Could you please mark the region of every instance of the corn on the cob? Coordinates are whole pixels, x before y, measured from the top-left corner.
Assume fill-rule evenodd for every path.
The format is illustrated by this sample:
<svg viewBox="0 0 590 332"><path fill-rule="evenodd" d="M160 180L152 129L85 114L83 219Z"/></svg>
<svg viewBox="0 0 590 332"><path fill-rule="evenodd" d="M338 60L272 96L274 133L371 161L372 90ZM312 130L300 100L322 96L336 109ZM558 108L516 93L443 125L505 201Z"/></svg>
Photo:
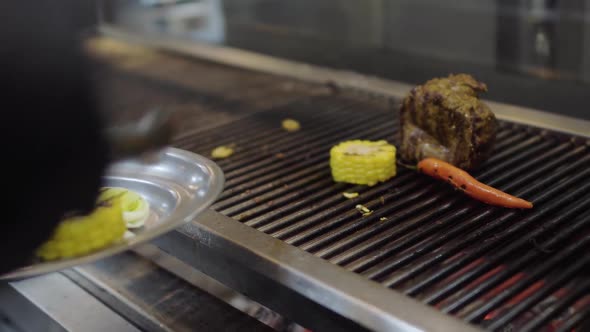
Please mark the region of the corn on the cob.
<svg viewBox="0 0 590 332"><path fill-rule="evenodd" d="M352 141L343 142L333 147L330 152L330 166L332 171L332 175L335 182L344 182L354 184L373 186L379 182L384 182L396 175L396 147L383 140L375 141L352 140Z"/></svg>
<svg viewBox="0 0 590 332"><path fill-rule="evenodd" d="M52 260L64 258L70 258L84 255L107 246L123 238L126 229L126 225L123 218L121 198L117 196L102 201L101 200L93 212L84 216L77 216L65 219L57 226L51 238L40 246L37 251L37 255L44 260Z"/></svg>

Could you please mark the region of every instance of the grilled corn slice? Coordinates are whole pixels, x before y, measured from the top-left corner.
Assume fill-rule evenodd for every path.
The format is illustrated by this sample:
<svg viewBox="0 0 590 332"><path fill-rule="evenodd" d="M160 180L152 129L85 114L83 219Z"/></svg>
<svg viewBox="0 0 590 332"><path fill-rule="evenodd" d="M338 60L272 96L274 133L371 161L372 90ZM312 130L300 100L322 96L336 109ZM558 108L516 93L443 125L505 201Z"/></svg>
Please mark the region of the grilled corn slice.
<svg viewBox="0 0 590 332"><path fill-rule="evenodd" d="M355 184L373 186L379 182L383 182L395 176L396 174L396 147L383 140L377 141L351 140L339 144L333 147L330 152L330 165L334 181Z"/></svg>
<svg viewBox="0 0 590 332"><path fill-rule="evenodd" d="M52 237L38 248L37 255L44 260L51 260L76 257L87 254L107 246L123 238L126 229L126 225L124 220L121 199L120 197L112 197L106 200L100 201L94 211L87 215L68 218L62 221L54 231Z"/></svg>

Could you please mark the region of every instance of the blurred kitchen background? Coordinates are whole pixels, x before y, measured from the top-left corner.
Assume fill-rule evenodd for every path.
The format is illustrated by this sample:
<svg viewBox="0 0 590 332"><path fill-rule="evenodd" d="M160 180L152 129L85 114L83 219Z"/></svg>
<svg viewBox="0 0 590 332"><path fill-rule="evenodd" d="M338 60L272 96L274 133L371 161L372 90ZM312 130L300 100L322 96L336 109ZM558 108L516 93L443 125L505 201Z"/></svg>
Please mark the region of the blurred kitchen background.
<svg viewBox="0 0 590 332"><path fill-rule="evenodd" d="M465 72L488 84L489 90L485 98L581 118L590 119L587 100L590 95L590 0L362 0L321 0L102 0L96 8L98 20L102 23L138 33L224 45L334 68L346 69L417 85L435 76Z"/></svg>

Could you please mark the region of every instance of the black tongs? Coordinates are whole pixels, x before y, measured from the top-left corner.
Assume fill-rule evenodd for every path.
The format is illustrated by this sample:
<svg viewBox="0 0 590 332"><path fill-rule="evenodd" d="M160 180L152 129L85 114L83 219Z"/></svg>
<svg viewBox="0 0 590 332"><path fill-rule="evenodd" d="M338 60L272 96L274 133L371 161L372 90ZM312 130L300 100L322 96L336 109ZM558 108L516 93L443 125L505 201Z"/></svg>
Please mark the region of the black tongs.
<svg viewBox="0 0 590 332"><path fill-rule="evenodd" d="M116 160L132 158L145 158L154 155L164 147L170 144L174 131L174 123L171 113L160 109L154 109L145 114L139 121L123 125L110 127L105 130L105 135L111 147L111 160L116 161Z"/></svg>

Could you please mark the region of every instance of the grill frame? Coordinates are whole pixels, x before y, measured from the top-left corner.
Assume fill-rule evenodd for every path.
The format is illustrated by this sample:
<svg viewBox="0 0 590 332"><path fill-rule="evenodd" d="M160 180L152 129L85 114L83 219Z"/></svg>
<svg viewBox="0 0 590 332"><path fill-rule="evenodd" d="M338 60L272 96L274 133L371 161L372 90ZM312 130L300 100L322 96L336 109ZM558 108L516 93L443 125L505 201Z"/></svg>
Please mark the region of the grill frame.
<svg viewBox="0 0 590 332"><path fill-rule="evenodd" d="M441 331L474 332L480 330L453 317L445 315L433 308L425 305L416 300L378 284L265 234L212 210L208 210L197 219L174 232L169 233L153 241L159 248L212 277L233 289L313 330L323 331L327 330L360 331L366 328L372 331ZM361 325L351 324L351 320Z"/></svg>
<svg viewBox="0 0 590 332"><path fill-rule="evenodd" d="M294 319L309 327L323 330L328 326L318 326L311 318L317 318L316 307L303 308L268 297L268 291L275 290L281 292L290 291L289 296L301 298L329 308L336 313L376 331L404 330L455 331L476 331L476 328L392 290L383 291L384 287L367 279L351 273L324 260L213 211L209 211L200 218L176 232L169 233L156 241L159 246L189 264L278 311L291 314ZM584 129L590 127L590 121L571 119L512 106L489 102L500 119L527 124L571 134L590 136ZM399 83L384 82L352 74L339 75L322 69L311 74L312 78L303 71L308 80L314 82L334 81L338 85L363 89L398 98L402 97L410 87ZM217 56L231 50L200 45L164 42L164 46L155 41L142 40L144 44L213 60L220 60ZM243 65L243 57L224 56L221 62L228 62L232 65L278 74L276 66L265 67L266 62L257 67L256 62ZM279 75L298 77L289 73L301 73L301 67L296 65L298 70L292 71L293 67L284 68ZM111 30L109 34L121 38L124 34ZM257 286L261 276L268 287ZM213 257L228 260L222 266ZM335 320L332 326L342 327L341 323Z"/></svg>

